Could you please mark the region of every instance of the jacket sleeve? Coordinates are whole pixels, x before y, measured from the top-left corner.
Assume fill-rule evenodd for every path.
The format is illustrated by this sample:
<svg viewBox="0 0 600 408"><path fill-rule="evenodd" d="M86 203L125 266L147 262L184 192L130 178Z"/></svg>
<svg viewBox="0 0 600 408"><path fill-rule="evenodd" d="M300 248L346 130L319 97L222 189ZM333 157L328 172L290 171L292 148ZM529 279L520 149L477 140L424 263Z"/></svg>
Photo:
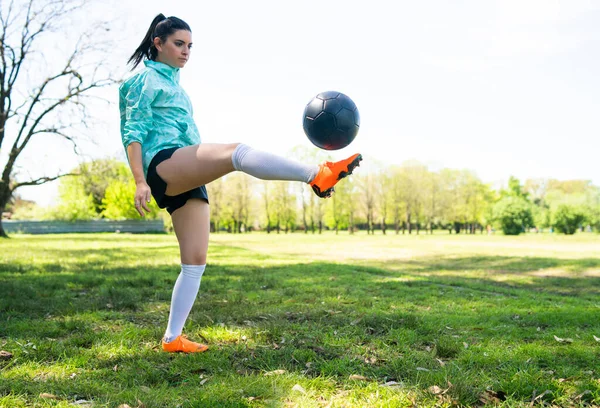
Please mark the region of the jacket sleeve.
<svg viewBox="0 0 600 408"><path fill-rule="evenodd" d="M125 148L134 141L143 144L149 132L153 128L152 107L152 103L155 97L156 92L149 76L140 76L133 82L129 88L120 92L121 128L122 141Z"/></svg>

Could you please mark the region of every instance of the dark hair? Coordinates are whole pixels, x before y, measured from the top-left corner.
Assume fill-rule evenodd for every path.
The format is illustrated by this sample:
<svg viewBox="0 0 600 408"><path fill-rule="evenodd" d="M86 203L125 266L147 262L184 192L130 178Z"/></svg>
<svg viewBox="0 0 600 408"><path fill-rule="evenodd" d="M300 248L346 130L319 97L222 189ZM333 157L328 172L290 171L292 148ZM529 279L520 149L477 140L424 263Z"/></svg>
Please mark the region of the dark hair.
<svg viewBox="0 0 600 408"><path fill-rule="evenodd" d="M158 52L154 45L154 38L159 37L164 43L168 36L179 30L186 30L191 32L190 26L182 20L173 16L167 18L161 13L154 18L144 38L141 43L129 59L127 64L132 64L132 70L135 69L144 58L152 60L156 59Z"/></svg>

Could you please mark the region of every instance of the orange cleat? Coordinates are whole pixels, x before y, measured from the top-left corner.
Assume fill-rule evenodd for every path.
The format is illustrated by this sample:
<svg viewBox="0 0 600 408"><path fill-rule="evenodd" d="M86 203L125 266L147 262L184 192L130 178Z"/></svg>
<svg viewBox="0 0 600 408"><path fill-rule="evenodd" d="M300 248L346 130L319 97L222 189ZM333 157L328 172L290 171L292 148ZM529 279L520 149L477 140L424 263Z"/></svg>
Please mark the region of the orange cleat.
<svg viewBox="0 0 600 408"><path fill-rule="evenodd" d="M354 155L344 160L336 162L328 162L321 164L317 175L312 182L309 183L313 190L319 197L324 198L330 197L334 190L333 188L338 181L352 173L355 167L359 166L360 161L362 161L362 154L354 154Z"/></svg>
<svg viewBox="0 0 600 408"><path fill-rule="evenodd" d="M203 352L208 350L208 346L203 344L193 342L187 339L186 335L180 335L171 342L167 344L163 339L162 344L163 351L170 352L177 352L190 353Z"/></svg>

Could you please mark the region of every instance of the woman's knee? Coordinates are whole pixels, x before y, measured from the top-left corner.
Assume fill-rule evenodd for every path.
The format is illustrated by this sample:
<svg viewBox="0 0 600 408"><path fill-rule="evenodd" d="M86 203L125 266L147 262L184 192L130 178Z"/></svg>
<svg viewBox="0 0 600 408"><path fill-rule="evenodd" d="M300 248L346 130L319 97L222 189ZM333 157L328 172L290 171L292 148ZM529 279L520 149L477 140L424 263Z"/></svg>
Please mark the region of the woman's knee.
<svg viewBox="0 0 600 408"><path fill-rule="evenodd" d="M181 257L181 261L183 264L194 265L205 265L207 262L207 254L200 251L185 251L187 252L182 252Z"/></svg>

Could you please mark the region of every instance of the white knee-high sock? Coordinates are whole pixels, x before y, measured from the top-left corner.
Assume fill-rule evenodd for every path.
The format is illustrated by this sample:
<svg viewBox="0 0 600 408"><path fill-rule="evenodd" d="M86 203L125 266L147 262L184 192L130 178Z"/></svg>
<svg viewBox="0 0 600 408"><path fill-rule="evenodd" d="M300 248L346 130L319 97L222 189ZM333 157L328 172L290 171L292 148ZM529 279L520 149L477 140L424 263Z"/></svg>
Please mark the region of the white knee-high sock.
<svg viewBox="0 0 600 408"><path fill-rule="evenodd" d="M319 165L308 165L289 159L262 151L256 150L245 144L239 144L234 151L232 155L232 162L235 169L264 180L278 180L299 181L309 183L315 178L319 170Z"/></svg>
<svg viewBox="0 0 600 408"><path fill-rule="evenodd" d="M168 343L172 341L181 334L185 322L189 314L197 296L200 287L201 279L205 269L206 265L190 265L182 264L180 274L176 282L173 290L167 329L163 340Z"/></svg>

